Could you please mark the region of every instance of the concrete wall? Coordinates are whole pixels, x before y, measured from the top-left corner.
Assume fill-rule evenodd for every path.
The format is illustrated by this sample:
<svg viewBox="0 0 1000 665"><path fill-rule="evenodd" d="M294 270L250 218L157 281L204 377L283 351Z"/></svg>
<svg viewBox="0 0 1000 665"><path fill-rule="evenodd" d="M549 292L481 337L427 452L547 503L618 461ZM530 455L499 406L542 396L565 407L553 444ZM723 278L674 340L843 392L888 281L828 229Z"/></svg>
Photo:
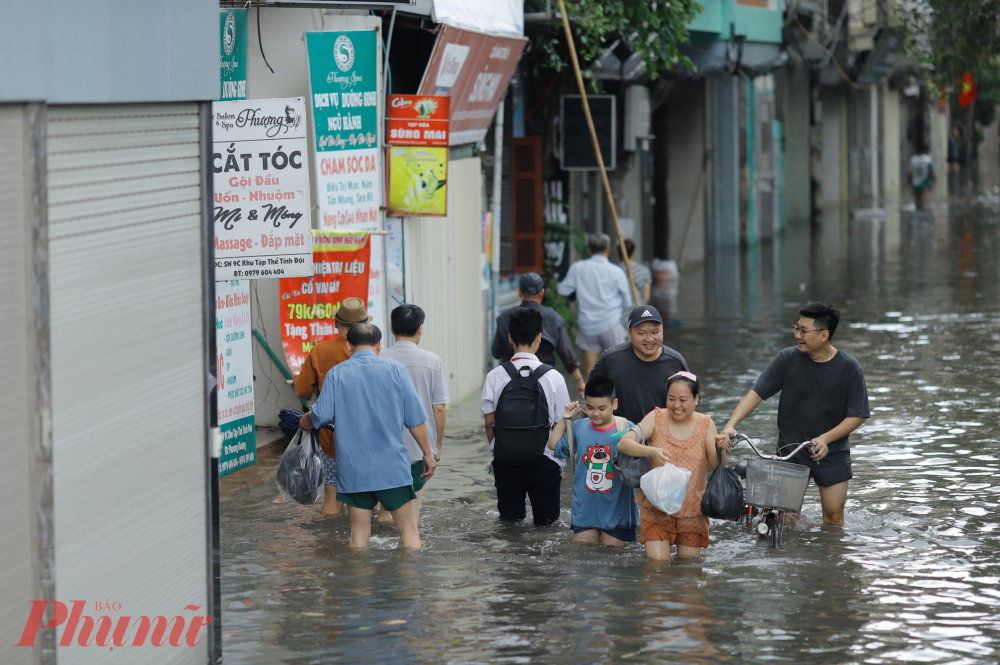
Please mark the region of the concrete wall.
<svg viewBox="0 0 1000 665"><path fill-rule="evenodd" d="M481 240L480 221L483 211L480 158L476 157L450 162L448 178L448 215L444 217L404 217L404 265L406 301L420 306L427 313L420 347L437 354L443 361L452 404L482 389L486 363L484 344L485 326L481 313L484 307L480 271Z"/></svg>
<svg viewBox="0 0 1000 665"><path fill-rule="evenodd" d="M845 158L841 144L847 138L842 134L843 94L841 89L824 87L820 93L822 108L820 135L821 149L822 153L821 198L825 212L827 208L838 207L844 203L843 189L846 185L842 177L842 163Z"/></svg>
<svg viewBox="0 0 1000 665"><path fill-rule="evenodd" d="M741 183L740 146L740 108L739 77L724 74L712 77L707 82L707 93L711 98L710 106L711 138L710 150L711 162L712 196L706 224L706 242L711 248L739 246L741 234L740 205Z"/></svg>
<svg viewBox="0 0 1000 665"><path fill-rule="evenodd" d="M900 139L903 122L901 115L899 91L884 85L882 98L883 102L883 151L882 170L883 200L886 208L899 203L901 195L901 166Z"/></svg>
<svg viewBox="0 0 1000 665"><path fill-rule="evenodd" d="M702 171L705 163L706 81L698 80L676 82L667 100L667 126L654 128L654 133L659 137L665 137L667 144L667 191L669 223L668 258L681 263L681 253L689 224L691 229L684 261L686 266L697 265L705 260L706 252L705 220L706 216L705 202L706 178L702 179Z"/></svg>
<svg viewBox="0 0 1000 665"><path fill-rule="evenodd" d="M932 157L937 174L936 182L933 189L932 199L942 202L948 201L949 185L947 174L947 148L950 129L950 119L947 104L942 111L939 111L936 104L932 104L928 113L930 121L930 144Z"/></svg>
<svg viewBox="0 0 1000 665"><path fill-rule="evenodd" d="M784 68L780 77L784 123L785 172L784 179L785 219L786 226L806 224L811 220L810 129L810 90L807 71L803 69Z"/></svg>
<svg viewBox="0 0 1000 665"><path fill-rule="evenodd" d="M29 2L11 1L3 2L4 36L0 43L0 101L44 100L54 104L213 100L219 91L219 21L217 4L203 0L33 0Z"/></svg>
<svg viewBox="0 0 1000 665"><path fill-rule="evenodd" d="M978 149L978 188L979 192L996 193L995 188L1000 187L1000 108L993 122L989 126L982 128L984 139Z"/></svg>

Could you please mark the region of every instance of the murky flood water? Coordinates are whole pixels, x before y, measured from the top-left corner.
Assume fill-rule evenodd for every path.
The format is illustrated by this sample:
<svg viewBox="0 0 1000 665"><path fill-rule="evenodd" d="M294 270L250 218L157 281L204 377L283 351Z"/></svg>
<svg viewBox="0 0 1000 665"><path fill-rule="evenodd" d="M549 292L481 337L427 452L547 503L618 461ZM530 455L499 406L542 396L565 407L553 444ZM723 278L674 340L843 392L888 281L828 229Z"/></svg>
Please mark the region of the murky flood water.
<svg viewBox="0 0 1000 665"><path fill-rule="evenodd" d="M852 437L855 468L844 528L823 526L815 487L810 486L801 522L785 530L786 545L778 551L734 523L712 522L711 546L700 560L650 563L637 543L619 551L572 545L569 526L570 480L563 482L563 524L543 529L499 523L476 398L455 406L449 417L440 471L428 486L420 524L425 547L418 555L402 555L393 526L376 527L370 551L349 553L347 516L321 520L318 506L273 505L275 458L222 479L223 638L226 663L683 662L889 663L893 662L996 663L1000 658L1000 426L1000 227L995 200L945 212L855 221L845 238L825 234L822 251L796 236L736 260L721 260L702 277L687 277L670 311L687 325L668 330L668 343L682 352L703 382L703 409L722 423L775 353L789 344L797 307L811 299L831 300L844 311L834 344L854 354L864 366L874 416ZM742 429L753 435L774 435L777 397L763 404Z"/></svg>

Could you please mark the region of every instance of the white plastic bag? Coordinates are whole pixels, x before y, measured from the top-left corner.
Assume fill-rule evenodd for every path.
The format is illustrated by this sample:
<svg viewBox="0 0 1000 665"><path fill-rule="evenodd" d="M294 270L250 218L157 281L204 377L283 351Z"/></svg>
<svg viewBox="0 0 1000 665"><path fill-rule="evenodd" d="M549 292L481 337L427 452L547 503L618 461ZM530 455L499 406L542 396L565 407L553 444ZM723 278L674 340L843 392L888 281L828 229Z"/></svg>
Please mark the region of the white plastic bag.
<svg viewBox="0 0 1000 665"><path fill-rule="evenodd" d="M663 466L657 467L642 476L640 480L640 487L647 499L658 509L667 514L672 514L680 511L683 505L691 474L690 470L678 467L666 462Z"/></svg>

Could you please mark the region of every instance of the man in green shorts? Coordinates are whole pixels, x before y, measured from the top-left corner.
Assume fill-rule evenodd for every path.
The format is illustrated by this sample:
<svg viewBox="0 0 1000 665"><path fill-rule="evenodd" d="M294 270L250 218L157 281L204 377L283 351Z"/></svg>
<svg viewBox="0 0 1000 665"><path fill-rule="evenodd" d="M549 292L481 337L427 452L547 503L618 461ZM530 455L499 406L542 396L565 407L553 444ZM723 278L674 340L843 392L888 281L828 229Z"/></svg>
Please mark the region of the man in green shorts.
<svg viewBox="0 0 1000 665"><path fill-rule="evenodd" d="M403 304L392 310L390 317L391 329L395 339L394 345L381 353L380 358L390 358L403 364L412 379L426 413L431 416L426 423L430 444L436 459L440 461L446 418L445 409L450 400L442 360L436 354L418 347L422 336L425 313L419 306L412 304ZM426 481L422 476L424 470L422 458L423 452L414 438L405 430L403 435L409 451L414 490L417 495L417 513L421 505ZM387 522L391 519L387 511L380 511L377 522Z"/></svg>
<svg viewBox="0 0 1000 665"><path fill-rule="evenodd" d="M404 548L414 550L422 546L417 526L418 512L408 451L401 432L406 426L423 453L423 480L434 476L436 462L429 442L426 425L427 416L408 372L400 362L378 356L381 349L381 330L369 323L359 323L350 328L346 341L352 358L337 365L327 373L320 395L311 412L303 416L299 425L307 431L330 422L336 422L337 438L337 499L347 504L351 525L350 547L365 548L370 540L372 511L379 502L392 514Z"/></svg>

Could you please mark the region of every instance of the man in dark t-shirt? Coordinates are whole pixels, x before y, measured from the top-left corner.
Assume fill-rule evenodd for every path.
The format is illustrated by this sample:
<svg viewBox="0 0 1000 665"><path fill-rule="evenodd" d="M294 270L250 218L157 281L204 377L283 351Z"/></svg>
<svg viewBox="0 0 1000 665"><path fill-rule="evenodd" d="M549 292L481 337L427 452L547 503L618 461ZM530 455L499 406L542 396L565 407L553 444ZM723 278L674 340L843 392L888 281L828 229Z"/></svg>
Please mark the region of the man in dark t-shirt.
<svg viewBox="0 0 1000 665"><path fill-rule="evenodd" d="M743 398L717 439L721 442L735 432L735 428L763 401L781 391L777 418L779 455L786 454L803 441L813 441L813 452L803 449L788 461L811 468L810 474L819 489L824 521L842 526L849 481L853 476L848 435L862 425L870 415L869 404L863 371L858 361L845 351L833 347L830 341L839 323L839 310L821 303L812 303L799 310L800 318L793 328L797 344L781 351L760 376L751 391Z"/></svg>
<svg viewBox="0 0 1000 665"><path fill-rule="evenodd" d="M605 350L599 358L590 376L607 376L615 382L618 405L615 414L637 423L656 407L665 408L667 396L667 379L679 371L687 371L688 367L682 355L663 343L663 325L661 316L655 307L645 305L634 308L629 315L628 341Z"/></svg>
<svg viewBox="0 0 1000 665"><path fill-rule="evenodd" d="M544 281L537 273L528 273L520 277L518 291L521 302L518 306L536 308L541 312L543 319L542 341L535 355L544 364L555 367L555 354L559 355L567 372L576 382L578 391L582 397L585 387L585 383L580 372L580 366L565 329L565 320L552 308L541 305L545 294ZM514 354L514 348L508 340L510 315L514 308L510 308L502 312L496 319L496 330L491 347L492 356L504 362L510 361Z"/></svg>

